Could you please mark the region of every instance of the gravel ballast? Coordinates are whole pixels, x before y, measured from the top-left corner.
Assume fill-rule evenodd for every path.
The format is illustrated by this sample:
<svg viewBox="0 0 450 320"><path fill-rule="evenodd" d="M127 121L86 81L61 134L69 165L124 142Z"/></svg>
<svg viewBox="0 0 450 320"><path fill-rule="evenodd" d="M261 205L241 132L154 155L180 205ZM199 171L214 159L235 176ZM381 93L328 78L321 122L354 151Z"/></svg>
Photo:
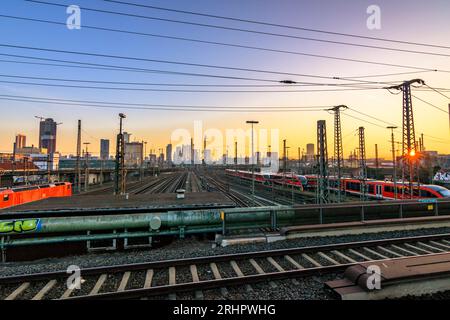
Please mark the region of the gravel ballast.
<svg viewBox="0 0 450 320"><path fill-rule="evenodd" d="M38 260L30 262L11 262L0 264L0 276L5 276L65 270L71 265L76 265L83 268L111 265L135 263L216 255L266 250L271 250L310 246L324 245L349 242L375 240L389 238L408 237L450 233L450 228L436 228L419 230L386 232L373 234L325 237L315 237L284 241L267 244L266 243L212 248L213 241L199 240L193 237L186 239L178 239L167 245L159 248L117 252L96 253L59 258L51 258ZM203 293L205 299L316 299L333 299L332 294L322 287L325 281L336 279L339 275L324 275L312 277L299 278L296 286L291 279L276 282L276 288L269 283L253 284L251 291L240 288L228 288L228 294L225 298L219 290L211 290ZM159 271L155 273L153 285L161 285L168 282L168 273ZM203 266L198 268L199 279L213 279L211 272ZM267 272L275 271L272 265L265 261L257 260L258 264ZM233 274L233 269L229 266L218 266L223 277L229 276L228 273ZM185 272L179 274L177 269L177 282L184 282L192 280L184 276ZM246 275L248 265L244 264L242 270ZM183 294L177 298L188 299L188 295ZM133 281L133 287L140 286ZM448 296L447 292L442 296ZM113 282L118 283L120 279ZM143 274L138 278L143 278Z"/></svg>

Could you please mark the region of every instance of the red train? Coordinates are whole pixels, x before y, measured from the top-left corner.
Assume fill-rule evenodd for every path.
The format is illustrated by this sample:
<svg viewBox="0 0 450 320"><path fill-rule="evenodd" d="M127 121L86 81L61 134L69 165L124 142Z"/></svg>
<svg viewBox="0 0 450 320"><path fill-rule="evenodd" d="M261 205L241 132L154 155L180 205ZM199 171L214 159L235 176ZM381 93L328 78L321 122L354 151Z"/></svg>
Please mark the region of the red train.
<svg viewBox="0 0 450 320"><path fill-rule="evenodd" d="M394 182L387 181L367 180L366 183L367 197L375 199L385 199L389 200L398 199L410 199L409 192L409 183L403 183L399 182L396 186L397 190L397 198L395 198ZM413 191L413 199L420 199L443 198L450 198L450 190L437 185L430 185L422 184L419 186L414 182ZM343 189L346 193L356 195L361 195L361 181L357 179L351 179L345 178L341 180ZM337 190L337 179L333 177L330 180L330 189Z"/></svg>
<svg viewBox="0 0 450 320"><path fill-rule="evenodd" d="M72 187L71 183L65 182L58 182L60 183L55 183L43 185L36 185L15 187L10 189L6 189L0 190L0 209L2 209L27 203L53 197L68 197L72 195Z"/></svg>
<svg viewBox="0 0 450 320"><path fill-rule="evenodd" d="M307 182L306 177L300 175L288 173L285 174L281 173L266 173L254 172L255 181L264 184L270 184L272 183L280 185L293 185L295 189L303 191L306 186ZM238 177L247 180L252 180L252 172L248 171L239 171L229 169L225 170L227 175Z"/></svg>
<svg viewBox="0 0 450 320"><path fill-rule="evenodd" d="M317 187L317 176L313 175L307 175L305 176L293 174L271 173L255 173L255 181L260 183L267 184L273 183L278 184L294 185L294 187L302 191L305 190L314 191ZM394 184L393 182L386 181L366 180L367 197L375 199L382 199L391 200L395 199ZM436 185L429 185L421 184L419 188L416 183L413 189L413 199L419 199L442 198L450 198L450 191L444 187ZM342 192L357 196L361 195L361 181L357 179L345 178L341 179L342 187ZM403 183L398 182L396 187L397 189L397 199L410 199L409 192L409 183ZM227 170L227 174L249 180L252 180L252 173L247 171L243 171ZM337 190L337 181L336 177L330 177L330 190Z"/></svg>

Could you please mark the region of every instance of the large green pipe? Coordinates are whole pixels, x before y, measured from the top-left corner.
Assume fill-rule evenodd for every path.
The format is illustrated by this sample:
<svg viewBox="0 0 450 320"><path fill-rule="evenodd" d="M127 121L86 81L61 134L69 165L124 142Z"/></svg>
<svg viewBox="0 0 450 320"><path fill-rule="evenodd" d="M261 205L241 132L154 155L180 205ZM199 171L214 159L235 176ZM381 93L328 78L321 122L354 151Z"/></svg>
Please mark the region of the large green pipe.
<svg viewBox="0 0 450 320"><path fill-rule="evenodd" d="M266 223L270 222L270 215L271 211L277 211L277 217L278 221L294 219L295 213L291 207L265 207L259 208L234 209L214 210L184 211L158 213L115 215L85 216L75 217L62 217L20 220L22 219L0 221L0 236L17 234L56 233L82 232L91 231L142 228L148 228L155 231L158 230L162 231L182 227L214 227L221 226L222 222L223 212L226 216L226 224L230 226L238 224L242 224L251 222L257 224L262 222Z"/></svg>

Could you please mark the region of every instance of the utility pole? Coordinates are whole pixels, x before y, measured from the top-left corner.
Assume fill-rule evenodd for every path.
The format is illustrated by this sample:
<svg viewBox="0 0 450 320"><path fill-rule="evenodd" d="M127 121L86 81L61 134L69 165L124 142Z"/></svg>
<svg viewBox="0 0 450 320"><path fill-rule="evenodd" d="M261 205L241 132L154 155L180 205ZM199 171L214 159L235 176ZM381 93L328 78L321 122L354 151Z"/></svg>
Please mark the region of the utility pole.
<svg viewBox="0 0 450 320"><path fill-rule="evenodd" d="M125 191L125 183L124 152L125 147L123 133L122 134L123 124L123 119L126 118L126 115L120 112L119 117L120 126L119 129L119 134L117 135L116 152L115 176L115 195L123 194Z"/></svg>
<svg viewBox="0 0 450 320"><path fill-rule="evenodd" d="M207 139L206 135L205 135L203 143L203 155L202 164L205 165L206 163L206 152L205 154L206 148Z"/></svg>
<svg viewBox="0 0 450 320"><path fill-rule="evenodd" d="M77 185L77 190L79 194L81 191L81 167L80 163L81 151L81 120L78 120L78 124L77 143L77 148L76 167L76 173L77 179L76 177Z"/></svg>
<svg viewBox="0 0 450 320"><path fill-rule="evenodd" d="M51 175L51 171L50 162L51 164L50 158L50 154L47 154L47 182L50 183L51 181L50 182Z"/></svg>
<svg viewBox="0 0 450 320"><path fill-rule="evenodd" d="M237 173L238 157L238 143L239 142L235 141L235 154L234 158L235 170Z"/></svg>
<svg viewBox="0 0 450 320"><path fill-rule="evenodd" d="M284 140L283 141L283 171L285 175L287 171L287 150L286 141L287 143L286 139Z"/></svg>
<svg viewBox="0 0 450 320"><path fill-rule="evenodd" d="M90 142L87 142L83 143L85 146L85 183L84 190L85 192L88 191L89 179L89 158L88 147L90 144Z"/></svg>
<svg viewBox="0 0 450 320"><path fill-rule="evenodd" d="M366 201L367 199L367 188L366 184L367 176L366 153L365 148L365 131L364 127L360 127L359 130L359 145L360 167L360 191L361 195L360 197L361 201Z"/></svg>
<svg viewBox="0 0 450 320"><path fill-rule="evenodd" d="M302 148L298 147L298 174L302 173L301 172L301 149Z"/></svg>
<svg viewBox="0 0 450 320"><path fill-rule="evenodd" d="M251 153L252 151L251 158L252 178L252 201L254 206L255 204L255 179L254 156L254 125L260 123L257 121L250 120L245 122L248 124L251 124Z"/></svg>
<svg viewBox="0 0 450 320"><path fill-rule="evenodd" d="M402 84L396 86L388 87L387 89L401 90L403 93L403 114L402 137L402 153L403 173L402 179L404 182L405 176L409 178L409 186L408 190L409 196L412 200L414 194L413 190L414 170L414 162L417 161L417 148L416 144L413 111L411 93L411 85L415 83L425 85L424 81L420 79L415 79L403 82Z"/></svg>
<svg viewBox="0 0 450 320"><path fill-rule="evenodd" d="M426 150L425 148L424 139L424 135L422 132L421 137L421 149L420 151L422 152Z"/></svg>
<svg viewBox="0 0 450 320"><path fill-rule="evenodd" d="M395 126L390 126L386 128L391 130L391 142L393 166L393 173L394 193L394 198L397 199L397 177L396 152L395 147L394 130L398 128Z"/></svg>
<svg viewBox="0 0 450 320"><path fill-rule="evenodd" d="M378 148L378 144L375 144L375 165L376 171L375 176L377 176L379 171L379 163Z"/></svg>
<svg viewBox="0 0 450 320"><path fill-rule="evenodd" d="M193 138L191 138L191 143L190 141L191 147L191 151L190 149L191 155L191 166L194 166L195 162L194 159L195 161L194 156L195 156L194 149L194 145Z"/></svg>
<svg viewBox="0 0 450 320"><path fill-rule="evenodd" d="M342 186L342 174L341 169L344 165L344 157L342 137L342 131L341 124L340 111L343 110L348 109L348 107L344 105L340 105L334 107L329 110L334 112L334 157L336 162L337 168L337 183L338 181L337 190L337 202L341 202Z"/></svg>
<svg viewBox="0 0 450 320"><path fill-rule="evenodd" d="M326 120L319 120L317 123L317 164L318 168L317 191L317 203L320 204L329 203L329 188L328 165L328 156L327 143L326 124Z"/></svg>

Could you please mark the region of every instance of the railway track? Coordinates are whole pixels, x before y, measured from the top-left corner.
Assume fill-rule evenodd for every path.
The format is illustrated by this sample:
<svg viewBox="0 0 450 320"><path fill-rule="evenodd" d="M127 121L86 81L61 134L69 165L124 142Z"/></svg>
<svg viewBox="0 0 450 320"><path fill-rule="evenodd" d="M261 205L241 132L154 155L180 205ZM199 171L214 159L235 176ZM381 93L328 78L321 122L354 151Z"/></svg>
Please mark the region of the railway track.
<svg viewBox="0 0 450 320"><path fill-rule="evenodd" d="M437 235L403 238L398 238L307 247L192 258L90 268L82 269L80 273L82 281L81 289L68 289L66 283L68 275L66 271L33 274L4 277L0 277L0 299L12 300L21 299L29 300L56 299L82 300L87 299L127 299L157 296L168 296L172 299L176 299L176 293L189 292L197 299L203 299L203 291L217 289L224 297L228 295L227 287L239 286L248 291L253 290L251 284L268 281L271 286L277 286L275 280L290 279L295 283L297 278L328 273L342 272L349 267L362 262L398 259L414 256L423 256L441 254L450 251L450 234Z"/></svg>
<svg viewBox="0 0 450 320"><path fill-rule="evenodd" d="M250 190L243 188L245 189L236 190L233 186L233 189L227 182L223 181L221 177L209 175L205 177L209 185L211 185L218 190L223 193L240 207L246 207L269 206L279 206L284 204L277 202L273 201L255 194L255 199L253 200L252 196L247 192Z"/></svg>
<svg viewBox="0 0 450 320"><path fill-rule="evenodd" d="M165 193L174 193L177 189L181 189L185 184L187 176L187 173L174 173L163 177L159 179L151 182L147 185L135 191L134 190L134 194L144 194Z"/></svg>

